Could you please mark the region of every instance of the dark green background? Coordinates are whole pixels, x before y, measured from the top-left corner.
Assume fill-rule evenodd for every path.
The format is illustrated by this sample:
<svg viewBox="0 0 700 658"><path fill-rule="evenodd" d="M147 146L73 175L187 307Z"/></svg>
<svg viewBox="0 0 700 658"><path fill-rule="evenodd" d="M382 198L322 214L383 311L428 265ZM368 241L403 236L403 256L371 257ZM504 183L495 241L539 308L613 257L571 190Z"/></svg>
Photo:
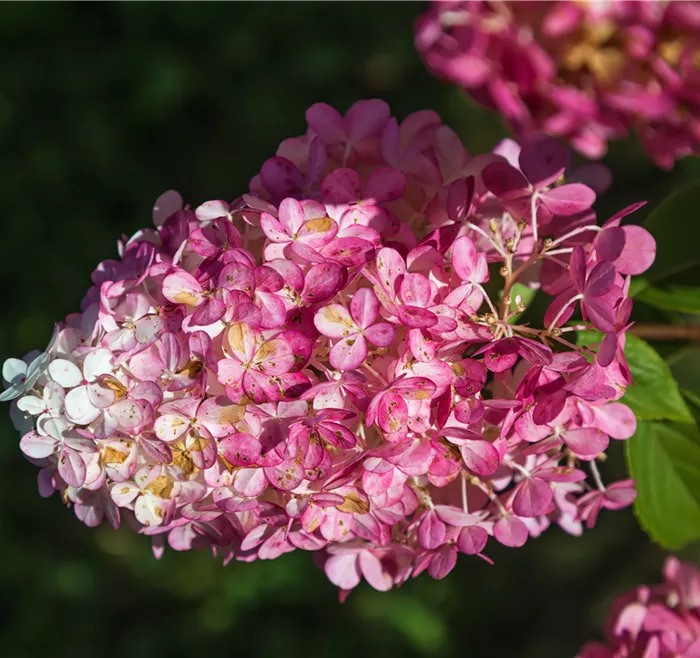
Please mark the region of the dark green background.
<svg viewBox="0 0 700 658"><path fill-rule="evenodd" d="M237 197L282 139L304 131L304 109L320 100L344 110L356 99L379 96L387 100L398 118L424 107L437 110L475 153L492 147L505 133L496 117L469 105L459 92L428 76L412 47L412 23L424 5L406 2L376 3L229 3L0 4L0 186L2 221L0 357L19 356L48 342L52 322L77 309L97 261L116 256L115 239L150 223L152 202L165 189L178 188L188 202ZM127 531L87 530L56 498L41 500L35 489L36 469L21 458L17 435L3 415L0 424L0 652L7 658L147 658L221 655L342 657L483 656L566 658L599 629L612 597L635 583L658 579L663 556L638 529L631 511L602 513L597 529L576 540L555 529L519 550L488 546L496 566L463 556L447 580L438 582L425 575L396 591L380 595L363 584L340 606L333 586L300 551L275 561L222 566L208 555L168 553L159 563L152 558L148 541ZM697 165L680 164L672 175L658 172L634 142L616 145L608 159L616 178L615 189L598 204L606 213L642 197L658 201L670 187L697 174ZM620 445L615 445L609 470L620 472Z"/></svg>

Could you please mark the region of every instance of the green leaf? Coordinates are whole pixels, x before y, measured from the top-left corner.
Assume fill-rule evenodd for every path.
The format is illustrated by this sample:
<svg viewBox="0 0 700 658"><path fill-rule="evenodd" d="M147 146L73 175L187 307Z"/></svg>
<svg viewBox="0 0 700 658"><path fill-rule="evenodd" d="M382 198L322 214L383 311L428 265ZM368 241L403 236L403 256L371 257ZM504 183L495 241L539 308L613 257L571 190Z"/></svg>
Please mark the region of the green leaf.
<svg viewBox="0 0 700 658"><path fill-rule="evenodd" d="M651 232L657 243L657 253L655 262L645 274L645 279L651 284L673 274L699 264L700 260L700 224L697 220L697 213L700 206L700 182L671 194L651 212L644 224L645 228Z"/></svg>
<svg viewBox="0 0 700 658"><path fill-rule="evenodd" d="M694 390L700 395L700 347L690 345L676 351L667 358L667 362L674 377L680 387L684 389Z"/></svg>
<svg viewBox="0 0 700 658"><path fill-rule="evenodd" d="M538 290L529 287L518 282L516 282L511 289L510 296L513 301L511 307L511 308L515 308L515 300L518 295L522 298L522 302L526 308L528 308L538 292ZM511 317L509 321L511 323L517 323L523 315L523 313L519 313Z"/></svg>
<svg viewBox="0 0 700 658"><path fill-rule="evenodd" d="M668 365L652 346L637 337L627 334L625 352L634 382L627 390L621 401L630 407L638 419L647 420L669 420L684 423L693 423L694 419L685 403ZM599 342L604 338L600 332L592 331L578 332L577 344L584 346Z"/></svg>
<svg viewBox="0 0 700 658"><path fill-rule="evenodd" d="M674 424L640 421L635 435L626 444L627 463L631 476L635 479L638 495L635 504L635 511L641 525L654 541L668 549L677 549L700 537L700 434L696 425Z"/></svg>
<svg viewBox="0 0 700 658"><path fill-rule="evenodd" d="M663 310L692 314L700 314L700 288L696 287L675 285L666 287L647 287L637 294L637 299L647 304Z"/></svg>

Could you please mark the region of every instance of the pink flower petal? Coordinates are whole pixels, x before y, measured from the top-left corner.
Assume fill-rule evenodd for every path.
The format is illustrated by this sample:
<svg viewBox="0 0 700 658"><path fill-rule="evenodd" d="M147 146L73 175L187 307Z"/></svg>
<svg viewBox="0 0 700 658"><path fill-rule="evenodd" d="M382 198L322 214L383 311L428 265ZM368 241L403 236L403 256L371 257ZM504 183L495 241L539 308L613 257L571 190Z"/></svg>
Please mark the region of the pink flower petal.
<svg viewBox="0 0 700 658"><path fill-rule="evenodd" d="M519 486L516 494L512 502L513 510L518 516L525 517L536 517L546 512L552 502L553 494L551 487L549 484L537 478L525 478Z"/></svg>
<svg viewBox="0 0 700 658"><path fill-rule="evenodd" d="M606 450L609 443L609 439L607 435L599 429L592 428L570 429L563 434L563 438L567 446L578 458L589 461L593 459Z"/></svg>
<svg viewBox="0 0 700 658"><path fill-rule="evenodd" d="M551 189L540 194L540 198L544 206L551 212L556 215L566 216L573 215L588 209L592 206L596 199L596 195L594 191L588 187L580 183L573 183Z"/></svg>
<svg viewBox="0 0 700 658"><path fill-rule="evenodd" d="M512 515L501 517L494 525L494 536L498 542L506 546L513 547L518 547L522 546L526 543L528 536L527 528L523 521L517 517Z"/></svg>
<svg viewBox="0 0 700 658"><path fill-rule="evenodd" d="M204 300L202 293L202 287L196 279L190 274L184 270L180 270L173 274L167 276L163 281L163 295L171 302L175 304L184 304L190 306L199 306Z"/></svg>

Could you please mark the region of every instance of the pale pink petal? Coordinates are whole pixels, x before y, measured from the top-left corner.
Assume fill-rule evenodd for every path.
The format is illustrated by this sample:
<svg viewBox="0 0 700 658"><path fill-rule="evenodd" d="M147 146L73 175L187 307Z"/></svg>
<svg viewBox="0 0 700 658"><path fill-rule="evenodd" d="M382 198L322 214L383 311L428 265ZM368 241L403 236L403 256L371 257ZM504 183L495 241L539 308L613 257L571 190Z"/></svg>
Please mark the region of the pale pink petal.
<svg viewBox="0 0 700 658"><path fill-rule="evenodd" d="M233 488L240 494L249 498L257 497L264 491L268 484L268 481L263 468L245 468L237 471L233 484Z"/></svg>
<svg viewBox="0 0 700 658"><path fill-rule="evenodd" d="M157 496L146 493L139 496L136 501L134 508L136 519L142 524L147 527L154 527L162 524L165 511L166 501Z"/></svg>
<svg viewBox="0 0 700 658"><path fill-rule="evenodd" d="M155 422L154 429L157 437L163 441L170 442L177 440L181 436L189 429L190 423L187 418L179 415L171 414L166 414L159 417Z"/></svg>
<svg viewBox="0 0 700 658"><path fill-rule="evenodd" d="M132 482L126 481L128 482L117 483L111 488L110 493L112 500L120 507L125 507L131 504L140 493L140 490L138 486Z"/></svg>
<svg viewBox="0 0 700 658"><path fill-rule="evenodd" d="M100 415L101 411L93 405L89 398L87 386L80 386L68 392L65 399L65 415L70 421L80 425L87 425L94 420Z"/></svg>
<svg viewBox="0 0 700 658"><path fill-rule="evenodd" d="M393 580L390 574L383 569L381 562L374 554L367 550L359 553L359 567L363 576L370 585L375 589L379 591L388 591L393 586Z"/></svg>
<svg viewBox="0 0 700 658"><path fill-rule="evenodd" d="M190 274L184 270L180 270L165 277L162 290L164 297L174 304L184 304L190 306L198 306L203 303L204 299L202 295L202 287L196 279Z"/></svg>
<svg viewBox="0 0 700 658"><path fill-rule="evenodd" d="M632 437L636 431L637 423L635 415L630 408L623 404L619 403L609 403L602 406L591 408L594 414L596 427L609 436L615 439L624 440Z"/></svg>
<svg viewBox="0 0 700 658"><path fill-rule="evenodd" d="M331 338L342 338L357 332L358 328L346 308L339 304L330 304L320 309L314 316L314 324L320 333Z"/></svg>
<svg viewBox="0 0 700 658"><path fill-rule="evenodd" d="M54 453L58 445L58 441L54 438L49 436L43 436L35 432L29 432L22 437L19 445L22 452L27 456L33 458L40 459L48 457Z"/></svg>
<svg viewBox="0 0 700 658"><path fill-rule="evenodd" d="M32 395L25 396L17 400L17 408L22 411L34 415L38 415L45 411L46 407L44 400Z"/></svg>
<svg viewBox="0 0 700 658"><path fill-rule="evenodd" d="M324 569L327 576L332 583L343 590L351 590L360 583L361 577L358 565L358 559L356 554L342 554L330 556L324 565Z"/></svg>
<svg viewBox="0 0 700 658"><path fill-rule="evenodd" d="M83 375L80 369L73 363L64 359L55 359L50 364L48 370L51 377L54 381L64 388L72 388L80 385L83 380Z"/></svg>
<svg viewBox="0 0 700 658"><path fill-rule="evenodd" d="M304 222L304 210L302 205L296 199L288 198L282 201L279 206L279 222L290 237L294 237L300 230Z"/></svg>
<svg viewBox="0 0 700 658"><path fill-rule="evenodd" d="M66 447L61 452L58 462L58 471L62 478L71 486L78 487L82 486L85 481L87 471L85 463L80 453L71 449Z"/></svg>
<svg viewBox="0 0 700 658"><path fill-rule="evenodd" d="M168 190L159 196L156 201L153 208L153 221L156 228L162 226L168 218L175 212L183 208L183 200L180 194L174 190Z"/></svg>
<svg viewBox="0 0 700 658"><path fill-rule="evenodd" d="M221 200L212 200L204 203L197 207L195 211L195 215L199 221L203 222L208 221L212 221L220 217L224 217L228 216L230 210L228 202Z"/></svg>

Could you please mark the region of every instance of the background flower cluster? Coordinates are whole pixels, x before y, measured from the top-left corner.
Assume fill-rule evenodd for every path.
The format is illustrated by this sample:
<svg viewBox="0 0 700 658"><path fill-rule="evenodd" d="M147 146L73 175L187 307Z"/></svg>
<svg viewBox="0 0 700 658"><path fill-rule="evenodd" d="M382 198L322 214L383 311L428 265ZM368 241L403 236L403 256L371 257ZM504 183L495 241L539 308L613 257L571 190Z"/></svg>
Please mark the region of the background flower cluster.
<svg viewBox="0 0 700 658"><path fill-rule="evenodd" d="M521 136L539 132L560 136L588 158L599 158L606 153L608 140L623 138L632 128L658 166L671 169L675 159L700 151L700 66L700 2L522 2L446 1L432 3L430 10L416 23L416 44L431 72L467 90L474 99L497 110Z"/></svg>

